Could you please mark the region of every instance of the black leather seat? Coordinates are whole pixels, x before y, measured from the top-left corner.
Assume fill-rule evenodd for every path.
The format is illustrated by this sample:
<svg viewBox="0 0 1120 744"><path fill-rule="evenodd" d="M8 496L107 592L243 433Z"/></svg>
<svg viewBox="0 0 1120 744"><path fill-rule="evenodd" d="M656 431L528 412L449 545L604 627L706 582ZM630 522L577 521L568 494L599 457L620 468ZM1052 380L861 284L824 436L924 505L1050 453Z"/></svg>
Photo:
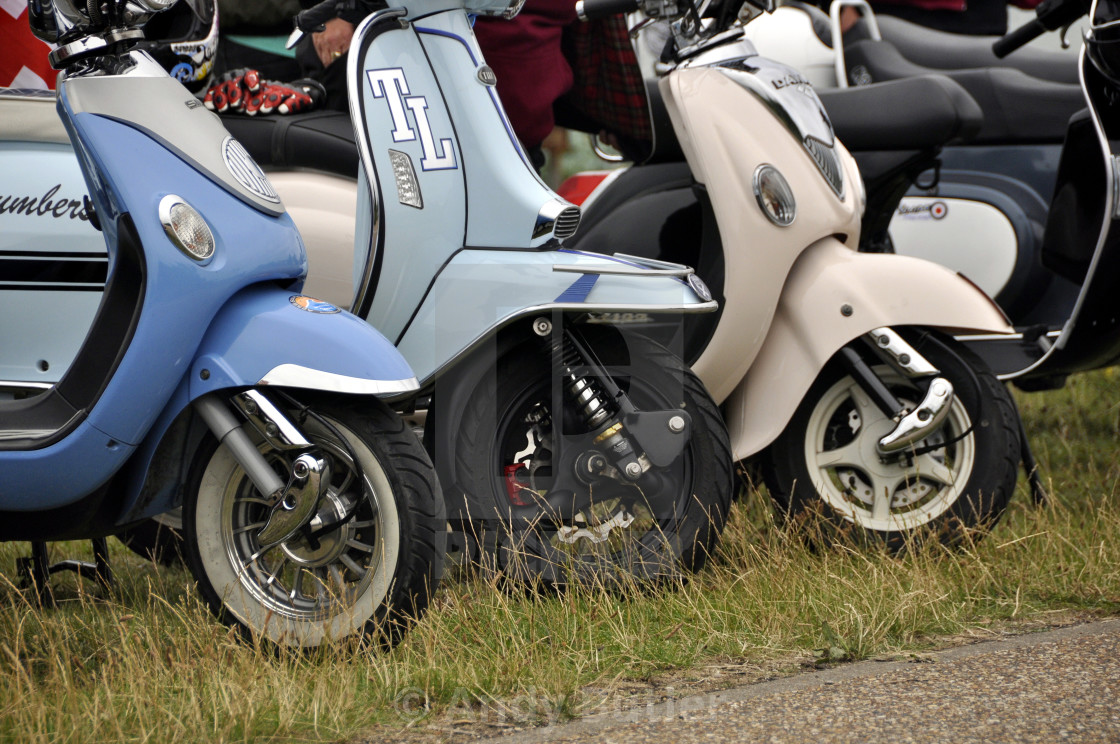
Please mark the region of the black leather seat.
<svg viewBox="0 0 1120 744"><path fill-rule="evenodd" d="M1016 69L1032 77L1059 83L1079 85L1077 58L1075 54L1025 47L1004 58L998 58L992 51L992 45L1000 36L967 36L930 29L899 18L878 14L876 18L883 39L891 43L909 60L920 65L940 70L959 69L976 69L992 67Z"/></svg>
<svg viewBox="0 0 1120 744"><path fill-rule="evenodd" d="M1019 70L1006 68L992 68L957 70L940 70L921 66L909 61L890 42L866 40L845 45L845 54L849 79L881 82L932 74L941 74L960 84L975 100L983 111L984 123L973 144L1031 144L1062 143L1070 117L1086 105L1079 86L1042 80L1028 75Z"/></svg>
<svg viewBox="0 0 1120 744"><path fill-rule="evenodd" d="M356 179L359 165L359 156L349 115L333 111L314 111L306 113L283 116L247 116L239 114L225 114L221 116L224 125L265 171L296 168L317 170Z"/></svg>
<svg viewBox="0 0 1120 744"><path fill-rule="evenodd" d="M983 126L983 113L975 101L959 84L942 75L925 75L871 85L845 89L819 90L818 94L831 120L836 134L849 150L924 150L971 140Z"/></svg>

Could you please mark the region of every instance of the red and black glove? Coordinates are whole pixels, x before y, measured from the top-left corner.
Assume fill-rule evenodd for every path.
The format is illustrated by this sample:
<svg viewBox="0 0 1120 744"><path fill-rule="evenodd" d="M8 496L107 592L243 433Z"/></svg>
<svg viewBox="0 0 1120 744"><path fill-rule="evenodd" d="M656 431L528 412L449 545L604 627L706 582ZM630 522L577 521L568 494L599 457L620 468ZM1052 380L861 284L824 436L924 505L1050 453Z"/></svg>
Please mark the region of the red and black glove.
<svg viewBox="0 0 1120 744"><path fill-rule="evenodd" d="M325 88L318 82L306 79L289 82L263 81L258 91L251 93L245 104L245 113L250 115L276 113L284 115L302 111L307 111L318 107L326 97Z"/></svg>
<svg viewBox="0 0 1120 744"><path fill-rule="evenodd" d="M244 111L245 103L251 94L259 92L261 85L260 73L255 69L242 68L229 71L222 75L218 82L212 86L206 91L203 101L205 106L220 113L228 111Z"/></svg>
<svg viewBox="0 0 1120 744"><path fill-rule="evenodd" d="M317 81L303 79L287 83L262 79L258 71L244 68L228 72L206 92L203 100L206 107L219 113L236 112L252 115L273 113L286 114L311 110L320 105L326 96L325 88Z"/></svg>

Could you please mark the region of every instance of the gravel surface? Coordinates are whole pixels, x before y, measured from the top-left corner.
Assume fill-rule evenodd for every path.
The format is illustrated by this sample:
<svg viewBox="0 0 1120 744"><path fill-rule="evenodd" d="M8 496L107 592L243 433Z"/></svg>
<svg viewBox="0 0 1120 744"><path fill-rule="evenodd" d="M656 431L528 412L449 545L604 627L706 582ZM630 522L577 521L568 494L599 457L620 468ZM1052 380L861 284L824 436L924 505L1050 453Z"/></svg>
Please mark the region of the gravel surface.
<svg viewBox="0 0 1120 744"><path fill-rule="evenodd" d="M525 731L488 740L500 744L648 742L687 744L692 742L733 741L772 744L791 742L844 742L905 744L912 742L992 743L999 742L1120 742L1120 619L972 645L930 654L911 661L863 662L780 680L580 720L568 724Z"/></svg>

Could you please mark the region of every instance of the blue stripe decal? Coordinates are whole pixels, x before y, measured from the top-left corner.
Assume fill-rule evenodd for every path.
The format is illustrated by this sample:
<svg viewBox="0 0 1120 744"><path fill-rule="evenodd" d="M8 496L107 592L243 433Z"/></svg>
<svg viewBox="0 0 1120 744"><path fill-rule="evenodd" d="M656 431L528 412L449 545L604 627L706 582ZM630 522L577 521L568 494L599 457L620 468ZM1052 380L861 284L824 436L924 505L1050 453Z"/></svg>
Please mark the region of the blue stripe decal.
<svg viewBox="0 0 1120 744"><path fill-rule="evenodd" d="M599 274L584 274L578 278L561 294L553 301L559 303L580 303L584 302L599 277Z"/></svg>
<svg viewBox="0 0 1120 744"><path fill-rule="evenodd" d="M459 35L437 29L415 26L415 30L419 33L434 35L449 38L458 41L463 45L471 59L472 63L478 67L478 62L473 53L468 42Z"/></svg>

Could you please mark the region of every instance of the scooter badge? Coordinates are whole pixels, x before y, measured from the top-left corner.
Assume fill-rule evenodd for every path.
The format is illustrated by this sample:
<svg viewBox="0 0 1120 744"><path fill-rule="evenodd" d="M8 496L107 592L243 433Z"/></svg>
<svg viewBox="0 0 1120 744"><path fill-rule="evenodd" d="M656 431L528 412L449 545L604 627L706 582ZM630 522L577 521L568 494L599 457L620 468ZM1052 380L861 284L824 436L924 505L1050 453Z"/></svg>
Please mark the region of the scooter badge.
<svg viewBox="0 0 1120 744"><path fill-rule="evenodd" d="M330 303L307 296L299 295L289 297L289 302L296 307L305 311L318 314L333 314L341 312L340 308Z"/></svg>

